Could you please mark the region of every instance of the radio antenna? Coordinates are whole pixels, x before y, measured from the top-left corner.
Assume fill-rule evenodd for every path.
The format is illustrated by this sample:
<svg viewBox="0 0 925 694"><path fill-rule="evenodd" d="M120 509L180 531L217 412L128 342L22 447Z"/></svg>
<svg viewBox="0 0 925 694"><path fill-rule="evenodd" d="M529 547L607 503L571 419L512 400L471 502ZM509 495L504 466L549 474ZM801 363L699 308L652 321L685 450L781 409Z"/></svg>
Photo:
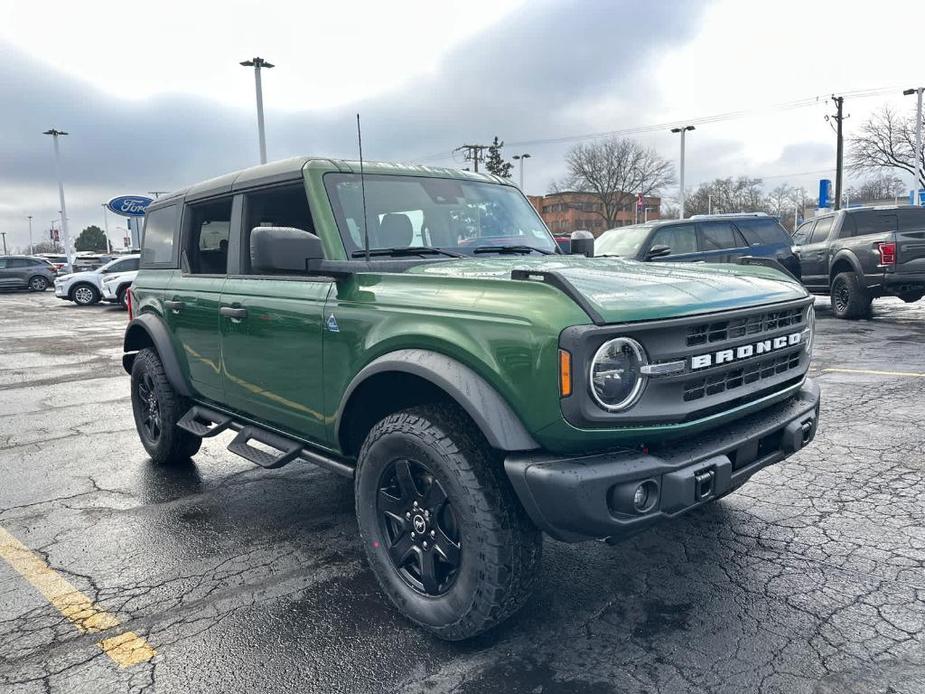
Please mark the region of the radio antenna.
<svg viewBox="0 0 925 694"><path fill-rule="evenodd" d="M360 176L363 213L363 222L364 240L365 260L368 264L370 262L367 213L365 191L365 180L360 119L359 113L356 113L359 156Z"/></svg>

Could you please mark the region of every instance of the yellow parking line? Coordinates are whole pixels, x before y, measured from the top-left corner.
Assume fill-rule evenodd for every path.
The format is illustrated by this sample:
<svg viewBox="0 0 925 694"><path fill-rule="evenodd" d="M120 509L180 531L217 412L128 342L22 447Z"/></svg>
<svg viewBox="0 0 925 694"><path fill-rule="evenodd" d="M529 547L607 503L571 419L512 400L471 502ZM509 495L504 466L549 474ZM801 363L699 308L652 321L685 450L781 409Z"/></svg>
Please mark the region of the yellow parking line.
<svg viewBox="0 0 925 694"><path fill-rule="evenodd" d="M885 371L856 369L838 368L826 368L821 371L824 373L833 372L888 376L911 377L925 377L925 373L913 372Z"/></svg>
<svg viewBox="0 0 925 694"><path fill-rule="evenodd" d="M18 572L82 633L94 633L118 627L121 623L115 616L95 607L92 601L52 568L37 554L30 550L0 526L0 556L14 569ZM141 637L133 632L125 632L116 636L99 641L97 645L116 663L123 667L149 661L157 652Z"/></svg>

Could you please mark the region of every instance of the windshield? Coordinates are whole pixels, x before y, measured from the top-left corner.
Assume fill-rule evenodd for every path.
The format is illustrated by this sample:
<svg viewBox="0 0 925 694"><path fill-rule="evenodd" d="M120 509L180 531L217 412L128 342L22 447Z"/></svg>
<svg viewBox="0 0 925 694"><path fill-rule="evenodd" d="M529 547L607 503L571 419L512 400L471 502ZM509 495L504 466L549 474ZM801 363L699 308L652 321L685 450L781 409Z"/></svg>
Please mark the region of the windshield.
<svg viewBox="0 0 925 694"><path fill-rule="evenodd" d="M534 209L517 189L503 185L443 178L396 175L367 175L365 179L365 195L370 249L440 249L455 254L518 252L556 253L557 245ZM361 255L364 248L363 200L359 174L326 174L324 180L348 257Z"/></svg>
<svg viewBox="0 0 925 694"><path fill-rule="evenodd" d="M601 235L595 242L595 256L606 255L613 255L630 257L636 256L652 229L651 226L641 225L637 226L629 226L610 230Z"/></svg>

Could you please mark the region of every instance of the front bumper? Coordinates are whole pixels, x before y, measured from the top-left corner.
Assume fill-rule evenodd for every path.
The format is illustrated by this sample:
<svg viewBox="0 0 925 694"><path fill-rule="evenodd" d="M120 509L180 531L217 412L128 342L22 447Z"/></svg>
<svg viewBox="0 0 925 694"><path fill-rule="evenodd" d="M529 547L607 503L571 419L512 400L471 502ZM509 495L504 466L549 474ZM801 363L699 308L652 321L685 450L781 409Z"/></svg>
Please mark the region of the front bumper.
<svg viewBox="0 0 925 694"><path fill-rule="evenodd" d="M54 292L56 297L63 299L67 299L70 297L68 295L69 285L62 283L57 283L57 281L54 285Z"/></svg>
<svg viewBox="0 0 925 694"><path fill-rule="evenodd" d="M106 284L102 284L101 296L104 301L110 302L114 302L118 301L118 297L111 287Z"/></svg>
<svg viewBox="0 0 925 694"><path fill-rule="evenodd" d="M621 539L714 500L738 487L759 470L785 459L812 441L818 424L820 389L807 378L798 393L791 399L687 440L648 450L622 450L579 457L557 457L539 453L512 454L505 459L505 470L521 502L536 525L554 538L570 542L596 538ZM640 513L634 510L633 495L638 486L645 483L649 491L658 494L651 506Z"/></svg>

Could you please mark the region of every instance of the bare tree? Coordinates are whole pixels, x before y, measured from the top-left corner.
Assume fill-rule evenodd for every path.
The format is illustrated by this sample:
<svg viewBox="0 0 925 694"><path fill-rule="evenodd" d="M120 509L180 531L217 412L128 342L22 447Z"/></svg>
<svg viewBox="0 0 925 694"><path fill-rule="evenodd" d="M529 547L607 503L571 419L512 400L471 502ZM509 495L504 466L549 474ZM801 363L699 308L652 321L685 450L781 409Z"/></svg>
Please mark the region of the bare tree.
<svg viewBox="0 0 925 694"><path fill-rule="evenodd" d="M902 117L886 105L881 111L873 115L862 127L859 134L849 140L849 169L857 173L870 170L895 169L911 174L916 173L920 182L920 187L925 187L925 152L915 152L915 117Z"/></svg>
<svg viewBox="0 0 925 694"><path fill-rule="evenodd" d="M606 229L616 226L618 212L635 203L636 195L640 193L645 196L653 194L674 182L673 166L651 149L647 149L631 139L609 138L574 146L566 155L568 175L557 188L586 193L594 197L598 203L593 212L603 217Z"/></svg>
<svg viewBox="0 0 925 694"><path fill-rule="evenodd" d="M735 179L731 178L717 179L711 182L700 184L687 198L685 204L685 211L691 214L724 213L767 211L768 205L763 192L761 179L742 176Z"/></svg>
<svg viewBox="0 0 925 694"><path fill-rule="evenodd" d="M905 196L907 184L900 177L892 174L872 177L853 185L846 191L850 200L867 201L883 201Z"/></svg>

